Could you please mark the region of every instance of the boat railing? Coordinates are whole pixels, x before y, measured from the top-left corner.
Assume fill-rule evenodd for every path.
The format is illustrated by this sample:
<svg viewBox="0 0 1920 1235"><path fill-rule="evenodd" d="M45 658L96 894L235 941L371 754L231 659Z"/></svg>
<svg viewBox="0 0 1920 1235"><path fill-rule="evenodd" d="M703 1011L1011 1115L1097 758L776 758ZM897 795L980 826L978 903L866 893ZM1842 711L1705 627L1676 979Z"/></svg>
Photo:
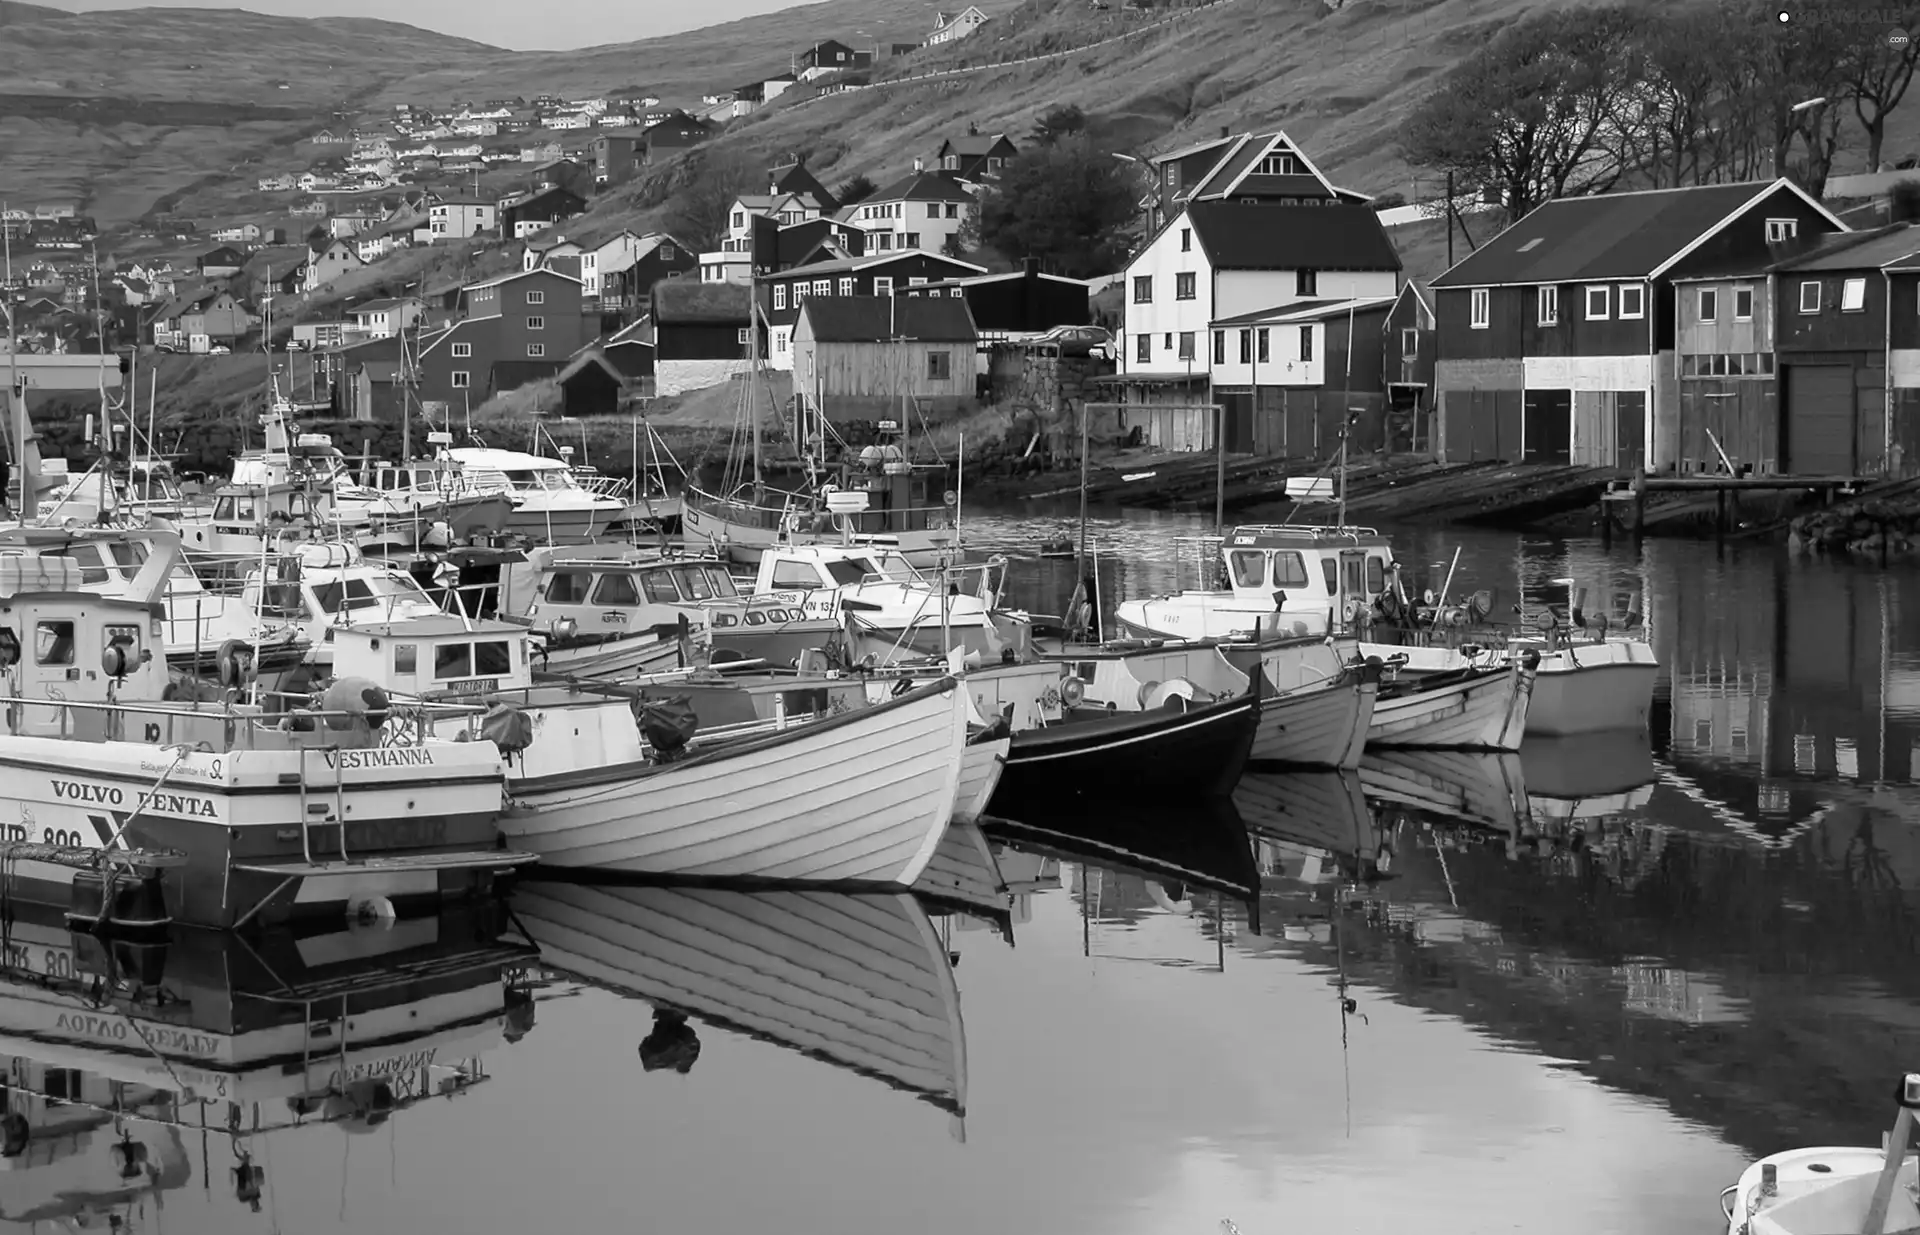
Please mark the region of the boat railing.
<svg viewBox="0 0 1920 1235"><path fill-rule="evenodd" d="M58 711L58 738L78 740L141 741L160 747L179 745L190 736L192 746L208 753L292 748L280 745L262 746L257 740L262 734L275 733L294 738L309 735L322 739L330 732L343 732L368 719L364 712L307 709L314 696L260 690L257 697L276 701L282 708L273 712L257 704L240 705L238 691L229 689L230 698L220 700L139 703L0 695L6 731L17 736L27 732L42 736L39 725L28 726L34 709ZM471 732L477 733L477 720L487 709L431 704L408 707L406 717L413 724L379 726L380 747L418 746L442 734L434 722L439 711L472 719ZM224 742L218 749L203 733L209 723L221 723ZM294 717L316 723L310 731L291 727L288 722ZM144 718L138 731L127 725L128 717ZM82 718L100 721L82 733ZM324 739L301 744L325 748Z"/></svg>
<svg viewBox="0 0 1920 1235"><path fill-rule="evenodd" d="M573 480L584 491L593 496L627 500L633 488L632 481L628 478L607 475L596 472L574 471Z"/></svg>

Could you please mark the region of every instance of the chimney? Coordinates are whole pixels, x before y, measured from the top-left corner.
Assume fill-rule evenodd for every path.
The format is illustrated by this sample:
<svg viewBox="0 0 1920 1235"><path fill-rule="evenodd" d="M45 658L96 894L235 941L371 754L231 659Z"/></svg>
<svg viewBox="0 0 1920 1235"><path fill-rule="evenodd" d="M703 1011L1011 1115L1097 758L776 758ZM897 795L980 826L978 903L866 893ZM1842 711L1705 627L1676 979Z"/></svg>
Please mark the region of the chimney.
<svg viewBox="0 0 1920 1235"><path fill-rule="evenodd" d="M1034 257L1026 257L1023 263L1023 269L1024 277L1029 280L1036 278L1039 272L1039 260Z"/></svg>
<svg viewBox="0 0 1920 1235"><path fill-rule="evenodd" d="M1229 125L1221 125L1219 133L1220 138L1224 140L1231 136L1231 129Z"/></svg>
<svg viewBox="0 0 1920 1235"><path fill-rule="evenodd" d="M921 173L924 169L923 159L919 157L915 157L913 161L913 170L916 174Z"/></svg>

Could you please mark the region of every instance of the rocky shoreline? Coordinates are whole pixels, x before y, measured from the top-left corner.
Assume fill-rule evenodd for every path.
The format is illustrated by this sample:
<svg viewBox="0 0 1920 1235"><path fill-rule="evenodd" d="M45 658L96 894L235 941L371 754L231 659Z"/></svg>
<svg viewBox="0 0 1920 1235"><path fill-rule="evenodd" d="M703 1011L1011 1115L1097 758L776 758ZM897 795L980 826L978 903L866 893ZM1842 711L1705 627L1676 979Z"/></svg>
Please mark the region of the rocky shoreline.
<svg viewBox="0 0 1920 1235"><path fill-rule="evenodd" d="M1909 501L1874 499L1804 514L1792 520L1786 540L1791 551L1831 556L1886 557L1911 555L1920 550L1920 511Z"/></svg>

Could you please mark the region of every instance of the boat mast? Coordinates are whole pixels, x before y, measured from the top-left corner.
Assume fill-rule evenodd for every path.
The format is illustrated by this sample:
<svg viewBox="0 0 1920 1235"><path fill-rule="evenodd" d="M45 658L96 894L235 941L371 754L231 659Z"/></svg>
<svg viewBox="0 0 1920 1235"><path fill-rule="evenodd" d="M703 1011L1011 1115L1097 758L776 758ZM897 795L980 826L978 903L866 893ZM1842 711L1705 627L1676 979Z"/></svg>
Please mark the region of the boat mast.
<svg viewBox="0 0 1920 1235"><path fill-rule="evenodd" d="M12 421L12 442L15 470L21 496L17 517L24 523L32 516L29 506L35 486L26 446L30 430L26 402L24 382L19 373L17 359L19 352L18 325L19 299L15 297L12 286L11 249L11 228L6 224L4 204L0 204L0 246L4 246L4 283L0 283L0 296L5 296L9 336L9 373L8 392Z"/></svg>
<svg viewBox="0 0 1920 1235"><path fill-rule="evenodd" d="M760 320L758 293L760 268L756 260L749 259L749 368L747 390L751 435L754 505L764 502L764 486L761 455L761 424L757 401L754 397L754 384L760 380L760 358L758 341Z"/></svg>
<svg viewBox="0 0 1920 1235"><path fill-rule="evenodd" d="M1339 483L1339 498L1337 525L1343 528L1347 526L1348 448L1354 413L1349 405L1351 400L1351 374L1354 333L1354 300L1349 299L1349 327L1346 342L1346 372L1342 400L1343 415L1340 448Z"/></svg>

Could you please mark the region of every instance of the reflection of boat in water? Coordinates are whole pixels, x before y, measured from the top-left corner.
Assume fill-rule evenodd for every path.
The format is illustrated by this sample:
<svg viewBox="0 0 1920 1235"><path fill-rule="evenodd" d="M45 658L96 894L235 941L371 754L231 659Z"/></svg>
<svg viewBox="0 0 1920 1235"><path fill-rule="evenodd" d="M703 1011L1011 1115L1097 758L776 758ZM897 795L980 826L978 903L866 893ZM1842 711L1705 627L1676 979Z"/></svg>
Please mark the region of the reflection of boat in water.
<svg viewBox="0 0 1920 1235"><path fill-rule="evenodd" d="M1035 824L993 818L985 822L988 834L1026 851L1086 863L1112 870L1137 872L1150 880L1174 880L1249 901L1259 891L1260 877L1242 818L1228 799L1200 799L1177 805L1171 803L1128 809L1116 806L1070 811Z"/></svg>
<svg viewBox="0 0 1920 1235"><path fill-rule="evenodd" d="M1232 799L1247 827L1259 837L1363 857L1371 857L1377 845L1370 813L1357 774L1337 772L1295 772L1287 773L1247 773L1235 788Z"/></svg>
<svg viewBox="0 0 1920 1235"><path fill-rule="evenodd" d="M967 1078L964 1028L950 954L921 904L911 895L673 887L618 887L536 882L519 887L512 906L549 966L655 1006L655 1028L641 1048L643 1057L688 1070L700 1048L686 1017L785 1047L903 1089L955 1114L964 1114Z"/></svg>
<svg viewBox="0 0 1920 1235"><path fill-rule="evenodd" d="M1369 749L1362 761L1359 775L1364 794L1375 803L1400 807L1438 817L1437 822L1473 824L1516 835L1526 813L1527 796L1518 755L1460 751L1412 750L1377 751Z"/></svg>
<svg viewBox="0 0 1920 1235"><path fill-rule="evenodd" d="M498 942L501 907L487 903L373 932L344 928L330 934L239 936L187 929L156 945L107 942L54 925L17 918L9 924L0 976L0 1059L6 1060L4 1117L0 1117L0 1222L60 1222L128 1229L128 1208L191 1179L195 1144L203 1178L226 1177L240 1203L258 1202L265 1170L253 1163L253 1141L283 1128L326 1121L360 1132L382 1125L411 1104L485 1080L477 1056L526 1023L532 1006L503 991L502 977L534 955L524 944Z"/></svg>
<svg viewBox="0 0 1920 1235"><path fill-rule="evenodd" d="M1537 822L1565 821L1615 815L1642 808L1650 801L1658 774L1645 732L1618 731L1567 738L1528 739L1522 746L1519 757L1530 808Z"/></svg>
<svg viewBox="0 0 1920 1235"><path fill-rule="evenodd" d="M951 823L927 866L911 890L935 911L949 907L990 918L997 924L1006 924L1010 909L1009 889L992 848L977 824L956 820Z"/></svg>

